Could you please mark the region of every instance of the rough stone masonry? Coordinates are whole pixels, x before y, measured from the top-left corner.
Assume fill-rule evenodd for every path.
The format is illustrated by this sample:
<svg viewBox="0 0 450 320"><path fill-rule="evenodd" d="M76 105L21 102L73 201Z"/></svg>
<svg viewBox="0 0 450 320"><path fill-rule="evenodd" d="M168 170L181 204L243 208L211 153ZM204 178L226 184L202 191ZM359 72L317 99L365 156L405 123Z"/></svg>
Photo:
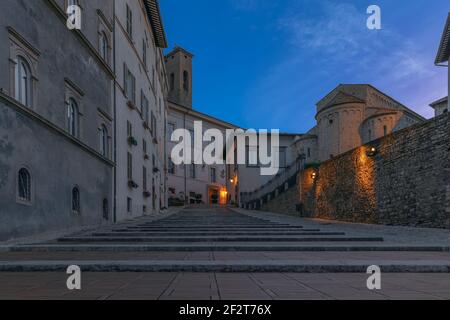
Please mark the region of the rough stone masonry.
<svg viewBox="0 0 450 320"><path fill-rule="evenodd" d="M290 192L269 202L262 209L288 213L292 214L297 204L301 203L301 216L354 222L442 228L450 228L450 114L445 114L420 124L404 129L338 156L321 164L318 168L310 168L299 174L296 192ZM375 151L373 155L370 153L372 147Z"/></svg>

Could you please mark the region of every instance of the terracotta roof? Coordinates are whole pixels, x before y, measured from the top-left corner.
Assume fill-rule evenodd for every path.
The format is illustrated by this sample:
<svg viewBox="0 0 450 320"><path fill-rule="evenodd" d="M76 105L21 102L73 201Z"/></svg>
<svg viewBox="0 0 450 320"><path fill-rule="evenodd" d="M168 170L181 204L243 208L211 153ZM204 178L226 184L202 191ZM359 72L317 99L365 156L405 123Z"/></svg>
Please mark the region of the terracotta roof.
<svg viewBox="0 0 450 320"><path fill-rule="evenodd" d="M160 12L158 0L143 0L147 13L150 23L155 40L156 46L160 48L167 48L168 46L161 15Z"/></svg>
<svg viewBox="0 0 450 320"><path fill-rule="evenodd" d="M435 62L435 64L438 64L443 63L448 61L450 54L450 13L448 13L448 15L447 19L441 39L440 45L438 51Z"/></svg>
<svg viewBox="0 0 450 320"><path fill-rule="evenodd" d="M365 101L358 98L352 95L347 94L341 91L340 91L322 108L325 108L337 105L348 103L364 103Z"/></svg>

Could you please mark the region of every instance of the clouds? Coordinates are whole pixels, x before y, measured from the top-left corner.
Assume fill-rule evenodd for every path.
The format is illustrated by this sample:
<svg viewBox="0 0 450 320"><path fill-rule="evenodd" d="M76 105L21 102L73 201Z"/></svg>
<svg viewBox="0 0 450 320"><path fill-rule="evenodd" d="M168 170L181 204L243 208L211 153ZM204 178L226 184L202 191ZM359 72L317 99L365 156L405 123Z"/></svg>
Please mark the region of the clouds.
<svg viewBox="0 0 450 320"><path fill-rule="evenodd" d="M342 1L323 1L319 2L301 1L295 3L286 14L279 19L278 24L279 31L286 34L286 42L292 53L276 69L283 70L286 64L293 66L298 63L299 58L304 60L299 67L309 64L309 72L316 75L323 74L324 78L319 83L334 82L334 86L340 83L370 83L399 99L403 98L406 105L429 117L431 111L428 108L428 102L440 97L438 92L445 92L445 82L442 71L433 65L434 48L414 41L415 34L405 34L399 31L402 21L392 21L384 18L389 14L383 11L384 6L381 6L383 30L370 30L365 26L368 16L365 7ZM328 88L322 88L325 94ZM290 80L298 83L296 79Z"/></svg>

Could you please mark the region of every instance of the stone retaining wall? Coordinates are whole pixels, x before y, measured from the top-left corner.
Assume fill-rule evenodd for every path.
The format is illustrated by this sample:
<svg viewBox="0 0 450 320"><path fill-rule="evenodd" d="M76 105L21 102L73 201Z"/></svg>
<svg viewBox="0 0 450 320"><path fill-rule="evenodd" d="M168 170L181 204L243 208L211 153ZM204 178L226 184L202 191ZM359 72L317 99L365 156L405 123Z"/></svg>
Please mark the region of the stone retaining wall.
<svg viewBox="0 0 450 320"><path fill-rule="evenodd" d="M450 115L446 114L412 127L407 128L350 151L323 163L316 169L308 169L300 173L296 190L290 190L265 204L263 210L320 218L353 222L444 228L450 228ZM291 211L301 202L301 212ZM373 156L368 153L373 146L377 151Z"/></svg>

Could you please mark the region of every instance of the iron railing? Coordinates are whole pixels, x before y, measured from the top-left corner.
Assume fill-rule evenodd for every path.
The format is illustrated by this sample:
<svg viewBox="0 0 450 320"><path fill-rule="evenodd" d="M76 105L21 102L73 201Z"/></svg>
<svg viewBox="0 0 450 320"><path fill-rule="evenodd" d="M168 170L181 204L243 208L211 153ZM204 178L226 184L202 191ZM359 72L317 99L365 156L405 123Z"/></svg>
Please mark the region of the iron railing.
<svg viewBox="0 0 450 320"><path fill-rule="evenodd" d="M296 185L298 173L304 169L305 161L305 155L300 155L296 160L287 167L283 169L280 169L279 173L266 183L257 189L251 192L243 192L240 194L241 198L241 205L243 208L257 210L261 208L263 204L273 199L290 188Z"/></svg>

